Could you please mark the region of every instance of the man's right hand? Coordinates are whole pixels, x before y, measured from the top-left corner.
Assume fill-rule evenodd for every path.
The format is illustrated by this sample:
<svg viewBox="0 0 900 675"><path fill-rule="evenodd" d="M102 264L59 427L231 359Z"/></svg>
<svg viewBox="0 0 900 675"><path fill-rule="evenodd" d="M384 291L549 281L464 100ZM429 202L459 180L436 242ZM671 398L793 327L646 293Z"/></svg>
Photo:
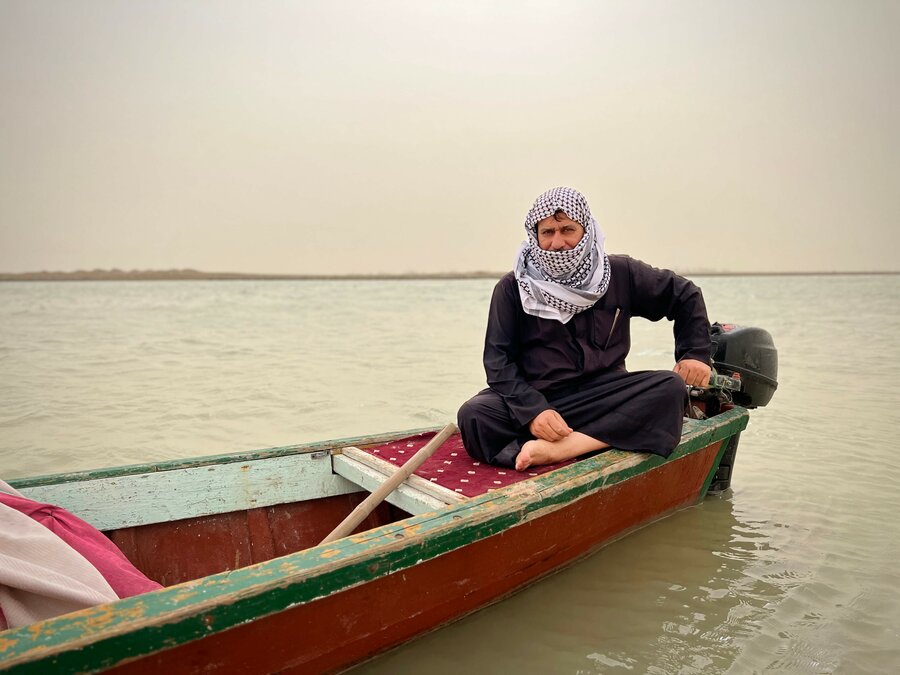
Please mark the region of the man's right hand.
<svg viewBox="0 0 900 675"><path fill-rule="evenodd" d="M529 424L529 430L536 438L552 442L558 441L572 433L573 430L569 427L559 413L551 409L547 409L536 416Z"/></svg>

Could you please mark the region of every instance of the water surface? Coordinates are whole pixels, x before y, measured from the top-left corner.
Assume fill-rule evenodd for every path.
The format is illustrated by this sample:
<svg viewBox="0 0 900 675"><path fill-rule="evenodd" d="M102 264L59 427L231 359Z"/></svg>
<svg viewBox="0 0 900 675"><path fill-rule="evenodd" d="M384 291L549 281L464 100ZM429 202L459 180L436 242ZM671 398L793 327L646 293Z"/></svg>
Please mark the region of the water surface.
<svg viewBox="0 0 900 675"><path fill-rule="evenodd" d="M731 491L645 528L515 596L360 667L357 672L686 673L876 673L900 671L900 525L900 465L893 431L900 427L900 276L819 277L699 277L712 319L764 327L774 335L780 358L779 387L770 407L755 411L742 438ZM492 281L154 282L0 283L0 478L251 449L440 424L454 418L459 403L483 386L480 354ZM671 326L634 320L630 369L672 367Z"/></svg>

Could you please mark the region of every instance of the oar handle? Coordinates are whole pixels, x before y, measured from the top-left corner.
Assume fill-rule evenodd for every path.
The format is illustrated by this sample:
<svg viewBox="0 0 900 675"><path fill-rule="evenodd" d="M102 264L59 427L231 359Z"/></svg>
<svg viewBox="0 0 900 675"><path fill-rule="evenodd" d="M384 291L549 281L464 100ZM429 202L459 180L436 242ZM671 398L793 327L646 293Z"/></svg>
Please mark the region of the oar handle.
<svg viewBox="0 0 900 675"><path fill-rule="evenodd" d="M358 525L392 492L402 483L452 435L458 431L457 426L451 422L442 429L423 447L404 464L387 480L354 509L331 533L322 540L321 545L346 536L355 530Z"/></svg>

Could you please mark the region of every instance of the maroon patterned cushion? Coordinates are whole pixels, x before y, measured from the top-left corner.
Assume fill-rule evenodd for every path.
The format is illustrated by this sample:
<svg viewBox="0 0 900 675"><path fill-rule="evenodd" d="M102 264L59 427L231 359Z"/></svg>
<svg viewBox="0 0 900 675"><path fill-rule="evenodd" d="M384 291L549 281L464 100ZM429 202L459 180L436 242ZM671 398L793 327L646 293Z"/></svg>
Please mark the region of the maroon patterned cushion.
<svg viewBox="0 0 900 675"><path fill-rule="evenodd" d="M472 459L463 448L459 433L451 437L427 460L416 470L415 474L468 497L474 497L485 493L541 474L571 463L574 460L537 467L532 467L523 472L489 465ZM436 434L426 433L405 438L382 445L363 449L369 454L397 465L402 465L430 440Z"/></svg>

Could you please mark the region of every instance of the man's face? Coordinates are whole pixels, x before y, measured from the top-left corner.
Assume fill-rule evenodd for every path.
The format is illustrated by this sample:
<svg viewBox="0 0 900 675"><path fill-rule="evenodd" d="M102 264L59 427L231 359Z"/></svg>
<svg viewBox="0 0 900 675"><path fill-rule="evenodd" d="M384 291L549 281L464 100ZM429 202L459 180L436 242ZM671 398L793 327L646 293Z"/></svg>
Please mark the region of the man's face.
<svg viewBox="0 0 900 675"><path fill-rule="evenodd" d="M537 236L539 246L544 250L556 251L561 250L570 250L578 244L584 235L584 226L571 219L562 211L541 220L537 224Z"/></svg>

